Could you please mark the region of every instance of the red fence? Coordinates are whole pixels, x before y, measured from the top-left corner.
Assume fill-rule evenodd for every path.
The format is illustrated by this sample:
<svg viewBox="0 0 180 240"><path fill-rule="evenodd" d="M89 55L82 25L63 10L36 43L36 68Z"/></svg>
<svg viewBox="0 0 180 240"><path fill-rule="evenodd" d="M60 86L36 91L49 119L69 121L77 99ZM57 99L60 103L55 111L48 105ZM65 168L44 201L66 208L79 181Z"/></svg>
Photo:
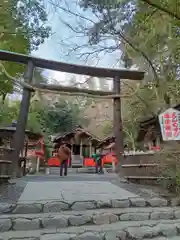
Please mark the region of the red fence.
<svg viewBox="0 0 180 240"><path fill-rule="evenodd" d="M95 167L96 166L95 162L93 158L84 158L84 166L87 167Z"/></svg>
<svg viewBox="0 0 180 240"><path fill-rule="evenodd" d="M48 166L59 167L60 165L60 160L56 157L52 157L48 159ZM68 160L68 166L70 166L70 160Z"/></svg>
<svg viewBox="0 0 180 240"><path fill-rule="evenodd" d="M104 164L112 164L113 159L113 157L116 165L118 161L116 157L115 157L113 152L111 153L110 153L106 155L102 158L102 166L104 166ZM50 158L49 158L48 162L48 166L60 166L60 160L55 156ZM84 158L84 166L87 167L95 167L95 162L93 158ZM70 166L70 160L68 160L68 166Z"/></svg>
<svg viewBox="0 0 180 240"><path fill-rule="evenodd" d="M102 166L104 166L106 164L112 164L113 159L114 157L115 165L119 162L118 161L116 157L115 157L113 152L111 153L110 153L106 155L102 158ZM84 161L84 166L87 167L94 167L96 165L93 158L85 158Z"/></svg>
<svg viewBox="0 0 180 240"><path fill-rule="evenodd" d="M102 158L102 166L104 166L104 164L112 164L113 159L115 161L115 165L117 165L118 161L115 155L114 156L114 152L112 152L106 155Z"/></svg>

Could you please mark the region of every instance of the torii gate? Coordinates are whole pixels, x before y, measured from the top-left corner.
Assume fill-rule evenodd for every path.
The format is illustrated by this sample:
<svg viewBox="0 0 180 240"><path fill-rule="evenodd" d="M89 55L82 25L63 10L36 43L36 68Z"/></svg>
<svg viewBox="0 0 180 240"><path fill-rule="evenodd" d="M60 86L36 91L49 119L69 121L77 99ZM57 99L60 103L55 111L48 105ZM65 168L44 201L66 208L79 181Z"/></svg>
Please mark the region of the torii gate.
<svg viewBox="0 0 180 240"><path fill-rule="evenodd" d="M142 80L144 77L144 72L138 71L114 69L92 67L73 64L69 64L60 62L43 59L7 51L0 50L0 60L5 61L14 62L27 65L27 69L24 76L25 82L26 83L32 86L36 89L40 88L45 90L70 92L90 94L92 96L102 96L107 97L113 99L113 116L116 153L119 163L121 159L121 154L119 154L123 152L123 130L121 112L121 99L120 92L121 94L120 83L120 79L138 80ZM76 74L87 75L94 77L98 77L103 78L108 77L113 79L113 92L96 91L85 89L81 89L70 87L64 87L56 85L48 84L36 84L32 83L34 68L38 67L46 69L59 71ZM13 176L15 177L17 173L18 165L19 154L24 142L25 131L27 120L31 96L31 92L34 91L33 88L29 88L28 86L24 86L23 93L18 121L15 135L14 136L14 145L13 170Z"/></svg>

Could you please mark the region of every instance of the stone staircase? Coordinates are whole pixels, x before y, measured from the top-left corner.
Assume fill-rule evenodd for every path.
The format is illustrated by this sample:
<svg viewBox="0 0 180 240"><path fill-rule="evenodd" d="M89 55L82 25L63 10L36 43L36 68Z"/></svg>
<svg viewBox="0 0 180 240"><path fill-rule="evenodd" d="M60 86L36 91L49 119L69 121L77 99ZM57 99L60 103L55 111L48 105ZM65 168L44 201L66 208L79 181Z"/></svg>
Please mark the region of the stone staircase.
<svg viewBox="0 0 180 240"><path fill-rule="evenodd" d="M96 172L96 171L95 167L82 167L78 168L70 168L68 169L68 173L74 173L72 174L76 173L91 174L95 174ZM51 167L49 171L49 174L52 175L59 175L59 167ZM107 167L103 169L104 173L113 173L112 168L113 167Z"/></svg>
<svg viewBox="0 0 180 240"><path fill-rule="evenodd" d="M180 240L180 202L176 199L169 201L163 199L155 198L146 200L141 198L130 198L128 199L115 199L104 201L100 200L92 201L78 201L74 202L52 201L42 201L34 203L28 202L19 202L15 205L4 207L0 216L0 240L18 240L22 239L31 240L118 240L146 240L150 239L159 240Z"/></svg>

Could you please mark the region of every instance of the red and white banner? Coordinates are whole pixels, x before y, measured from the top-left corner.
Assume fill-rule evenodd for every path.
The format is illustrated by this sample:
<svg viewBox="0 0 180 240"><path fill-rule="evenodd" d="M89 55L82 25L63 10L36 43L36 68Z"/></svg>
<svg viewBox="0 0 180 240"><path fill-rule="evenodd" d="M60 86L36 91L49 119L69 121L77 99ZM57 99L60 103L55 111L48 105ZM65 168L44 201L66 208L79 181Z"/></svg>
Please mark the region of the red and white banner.
<svg viewBox="0 0 180 240"><path fill-rule="evenodd" d="M159 122L160 124L162 137L164 141L180 140L180 111L176 110L172 108L168 109L164 112L159 115Z"/></svg>

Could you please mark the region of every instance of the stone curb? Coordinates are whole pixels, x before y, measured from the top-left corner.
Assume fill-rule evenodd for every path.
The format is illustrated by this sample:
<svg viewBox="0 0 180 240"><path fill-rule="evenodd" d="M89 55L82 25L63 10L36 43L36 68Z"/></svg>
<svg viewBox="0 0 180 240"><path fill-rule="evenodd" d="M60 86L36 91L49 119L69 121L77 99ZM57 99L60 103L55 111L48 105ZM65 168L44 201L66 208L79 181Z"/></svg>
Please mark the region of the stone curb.
<svg viewBox="0 0 180 240"><path fill-rule="evenodd" d="M119 230L110 231L105 231L105 228L99 230L91 231L83 230L80 232L74 233L76 232L68 232L68 230L65 232L59 232L58 230L54 231L49 230L49 233L47 232L44 233L40 232L37 234L32 233L27 235L25 234L28 232L23 232L23 234L19 233L18 232L19 236L17 238L17 232L14 237L13 235L7 233L3 234L0 234L0 239L7 240L18 240L22 239L31 240L117 240L115 239L124 240L138 240L142 239L146 240L150 239L152 240L157 237L160 237L154 240L164 240L163 236L164 237L168 237L167 240L176 239L173 237L177 236L177 239L180 239L180 228L179 224L161 223L158 224L156 224L149 226L145 226L147 225L141 226L127 227L123 229Z"/></svg>
<svg viewBox="0 0 180 240"><path fill-rule="evenodd" d="M129 209L123 212L123 210L117 209L113 212L109 212L104 209L104 211L96 212L95 211L84 213L77 212L65 214L61 213L57 214L41 214L19 215L13 215L9 216L4 215L0 217L0 232L14 231L18 231L44 229L57 229L69 227L74 226L97 225L111 224L117 222L127 222L132 221L137 222L135 221L143 222L143 221L147 222L150 220L160 221L167 220L178 220L179 225L180 227L180 209L176 208L149 208L149 211L140 212L142 211L133 212Z"/></svg>
<svg viewBox="0 0 180 240"><path fill-rule="evenodd" d="M142 198L131 198L129 199L120 199L108 200L104 201L102 200L80 201L69 202L57 201L51 201L43 202L29 203L23 202L25 203L18 203L13 206L11 205L1 210L1 213L12 213L21 214L36 213L40 213L57 212L69 210L76 210L76 211L92 209L111 208L118 208L139 207L157 207L176 206L180 206L180 199L175 199L168 201L164 199L156 198L154 198L146 200Z"/></svg>

